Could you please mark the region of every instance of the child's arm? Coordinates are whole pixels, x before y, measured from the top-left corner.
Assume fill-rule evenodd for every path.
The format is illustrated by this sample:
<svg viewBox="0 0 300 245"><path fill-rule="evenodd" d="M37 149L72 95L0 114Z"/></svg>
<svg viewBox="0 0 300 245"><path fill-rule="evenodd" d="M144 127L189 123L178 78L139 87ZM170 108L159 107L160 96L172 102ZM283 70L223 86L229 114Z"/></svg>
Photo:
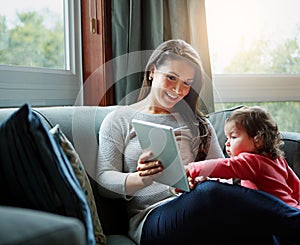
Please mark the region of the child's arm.
<svg viewBox="0 0 300 245"><path fill-rule="evenodd" d="M202 176L216 178L221 178L226 179L235 178L249 180L253 180L256 178L261 166L259 159L256 159L255 154L242 153L238 157L213 159L203 161L195 162L188 164L188 174L194 181L197 176Z"/></svg>

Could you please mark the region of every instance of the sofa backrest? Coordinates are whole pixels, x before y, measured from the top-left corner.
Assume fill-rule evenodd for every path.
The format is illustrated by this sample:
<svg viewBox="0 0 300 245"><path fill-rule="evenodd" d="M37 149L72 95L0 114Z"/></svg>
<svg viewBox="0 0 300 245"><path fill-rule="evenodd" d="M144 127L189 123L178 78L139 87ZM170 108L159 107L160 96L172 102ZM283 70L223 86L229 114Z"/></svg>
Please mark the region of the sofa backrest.
<svg viewBox="0 0 300 245"><path fill-rule="evenodd" d="M45 123L49 128L53 125L59 124L61 129L70 141L74 144L75 148L78 153L88 172L91 177L95 177L96 163L98 143L98 133L101 123L106 115L120 106L107 106L103 107L93 106L60 106L56 107L47 107L33 108L43 116ZM300 176L300 133L292 132L282 132L282 138L284 142L283 148L287 161L296 173ZM226 138L223 131L225 119L229 116L231 112L242 105L237 107L230 108L222 111L211 113L208 118L212 124L216 132L220 145L226 155L224 145ZM10 116L18 108L5 108L0 110L0 123Z"/></svg>
<svg viewBox="0 0 300 245"><path fill-rule="evenodd" d="M57 124L59 124L62 131L73 144L82 161L83 162L88 173L91 177L95 177L96 163L98 143L98 133L101 123L106 115L118 106L99 107L95 106L59 106L57 107L45 107L33 108L42 118L45 124L49 129ZM8 118L12 113L19 108L4 108L0 110L0 123Z"/></svg>

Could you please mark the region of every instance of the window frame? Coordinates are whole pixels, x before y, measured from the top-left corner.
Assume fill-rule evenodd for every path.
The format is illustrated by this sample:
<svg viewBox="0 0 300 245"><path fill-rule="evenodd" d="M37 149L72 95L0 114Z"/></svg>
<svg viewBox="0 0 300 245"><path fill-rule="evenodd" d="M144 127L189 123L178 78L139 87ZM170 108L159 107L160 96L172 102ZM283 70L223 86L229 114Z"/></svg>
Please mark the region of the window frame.
<svg viewBox="0 0 300 245"><path fill-rule="evenodd" d="M66 58L66 70L51 69L8 65L0 65L0 107L18 107L25 103L29 103L33 106L79 105L82 104L82 86L83 82L82 73L81 29L81 1L65 0L64 2L65 18L65 36Z"/></svg>
<svg viewBox="0 0 300 245"><path fill-rule="evenodd" d="M212 78L214 86L214 99L215 103L230 102L264 102L287 101L300 101L300 75L274 74L212 74Z"/></svg>
<svg viewBox="0 0 300 245"><path fill-rule="evenodd" d="M237 102L241 103L246 102L270 102L293 101L300 101L300 74L251 74L215 73L211 68L211 73L214 92L214 102L217 103ZM209 35L209 31L208 29L207 35ZM210 60L210 64L212 64L212 60ZM204 3L209 2L205 0ZM207 18L207 11L206 16Z"/></svg>

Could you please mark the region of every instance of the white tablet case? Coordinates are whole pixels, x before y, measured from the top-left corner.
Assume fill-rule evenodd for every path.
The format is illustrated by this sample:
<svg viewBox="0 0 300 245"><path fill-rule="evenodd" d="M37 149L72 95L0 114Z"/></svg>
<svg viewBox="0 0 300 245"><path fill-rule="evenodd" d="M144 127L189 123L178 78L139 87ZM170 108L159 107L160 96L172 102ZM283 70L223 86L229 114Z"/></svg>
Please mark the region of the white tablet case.
<svg viewBox="0 0 300 245"><path fill-rule="evenodd" d="M184 169L183 164L173 130L173 128L169 126L147 122L141 120L133 119L132 122L133 125L141 146L144 151L148 150L152 151L154 156L150 159L160 160L164 169L161 174L154 180L156 181L179 189L185 191L190 191L188 183L186 174Z"/></svg>

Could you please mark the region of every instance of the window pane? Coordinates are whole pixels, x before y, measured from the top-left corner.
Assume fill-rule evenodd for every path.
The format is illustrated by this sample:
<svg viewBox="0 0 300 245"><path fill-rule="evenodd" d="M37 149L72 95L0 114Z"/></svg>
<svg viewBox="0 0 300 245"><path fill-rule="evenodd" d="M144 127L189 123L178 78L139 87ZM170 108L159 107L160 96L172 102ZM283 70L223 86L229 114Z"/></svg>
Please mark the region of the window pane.
<svg viewBox="0 0 300 245"><path fill-rule="evenodd" d="M208 36L213 74L249 74L253 73L258 74L300 74L300 13L299 15L300 4L300 0L228 0L224 1L220 0L209 0L205 1L206 7Z"/></svg>
<svg viewBox="0 0 300 245"><path fill-rule="evenodd" d="M267 110L268 110L271 115L273 118L277 123L280 131L300 132L300 125L299 121L300 109L300 102L243 102L239 103L216 103L215 105L216 111L221 111L221 110L233 107L240 105L251 106L256 105L261 106Z"/></svg>
<svg viewBox="0 0 300 245"><path fill-rule="evenodd" d="M5 59L0 62L0 107L20 106L26 102L34 106L73 105L82 103L82 72L81 17L81 1L55 0L34 0L18 1L14 0L6 1L0 0L0 16L2 15L0 22L0 60ZM9 35L3 36L3 33L11 29L16 30L15 34L19 29L23 31L19 38L14 39L16 45L12 45L12 48L8 48L10 44ZM26 27L18 21L12 17L12 22L7 16L15 16L9 13L21 13L33 13L25 16L28 21ZM32 16L36 17L40 24L39 26L31 24ZM8 59L3 56L14 54L8 58L15 60L8 62ZM45 35L46 41L42 39ZM5 26L3 20L5 16ZM20 43L17 42L20 37ZM15 25L19 25L17 29ZM41 18L43 19L42 25ZM62 29L60 27L64 25Z"/></svg>
<svg viewBox="0 0 300 245"><path fill-rule="evenodd" d="M25 0L0 0L0 59L0 64L47 68L66 69L65 55L64 18L64 14L63 9L64 1L60 0Z"/></svg>

